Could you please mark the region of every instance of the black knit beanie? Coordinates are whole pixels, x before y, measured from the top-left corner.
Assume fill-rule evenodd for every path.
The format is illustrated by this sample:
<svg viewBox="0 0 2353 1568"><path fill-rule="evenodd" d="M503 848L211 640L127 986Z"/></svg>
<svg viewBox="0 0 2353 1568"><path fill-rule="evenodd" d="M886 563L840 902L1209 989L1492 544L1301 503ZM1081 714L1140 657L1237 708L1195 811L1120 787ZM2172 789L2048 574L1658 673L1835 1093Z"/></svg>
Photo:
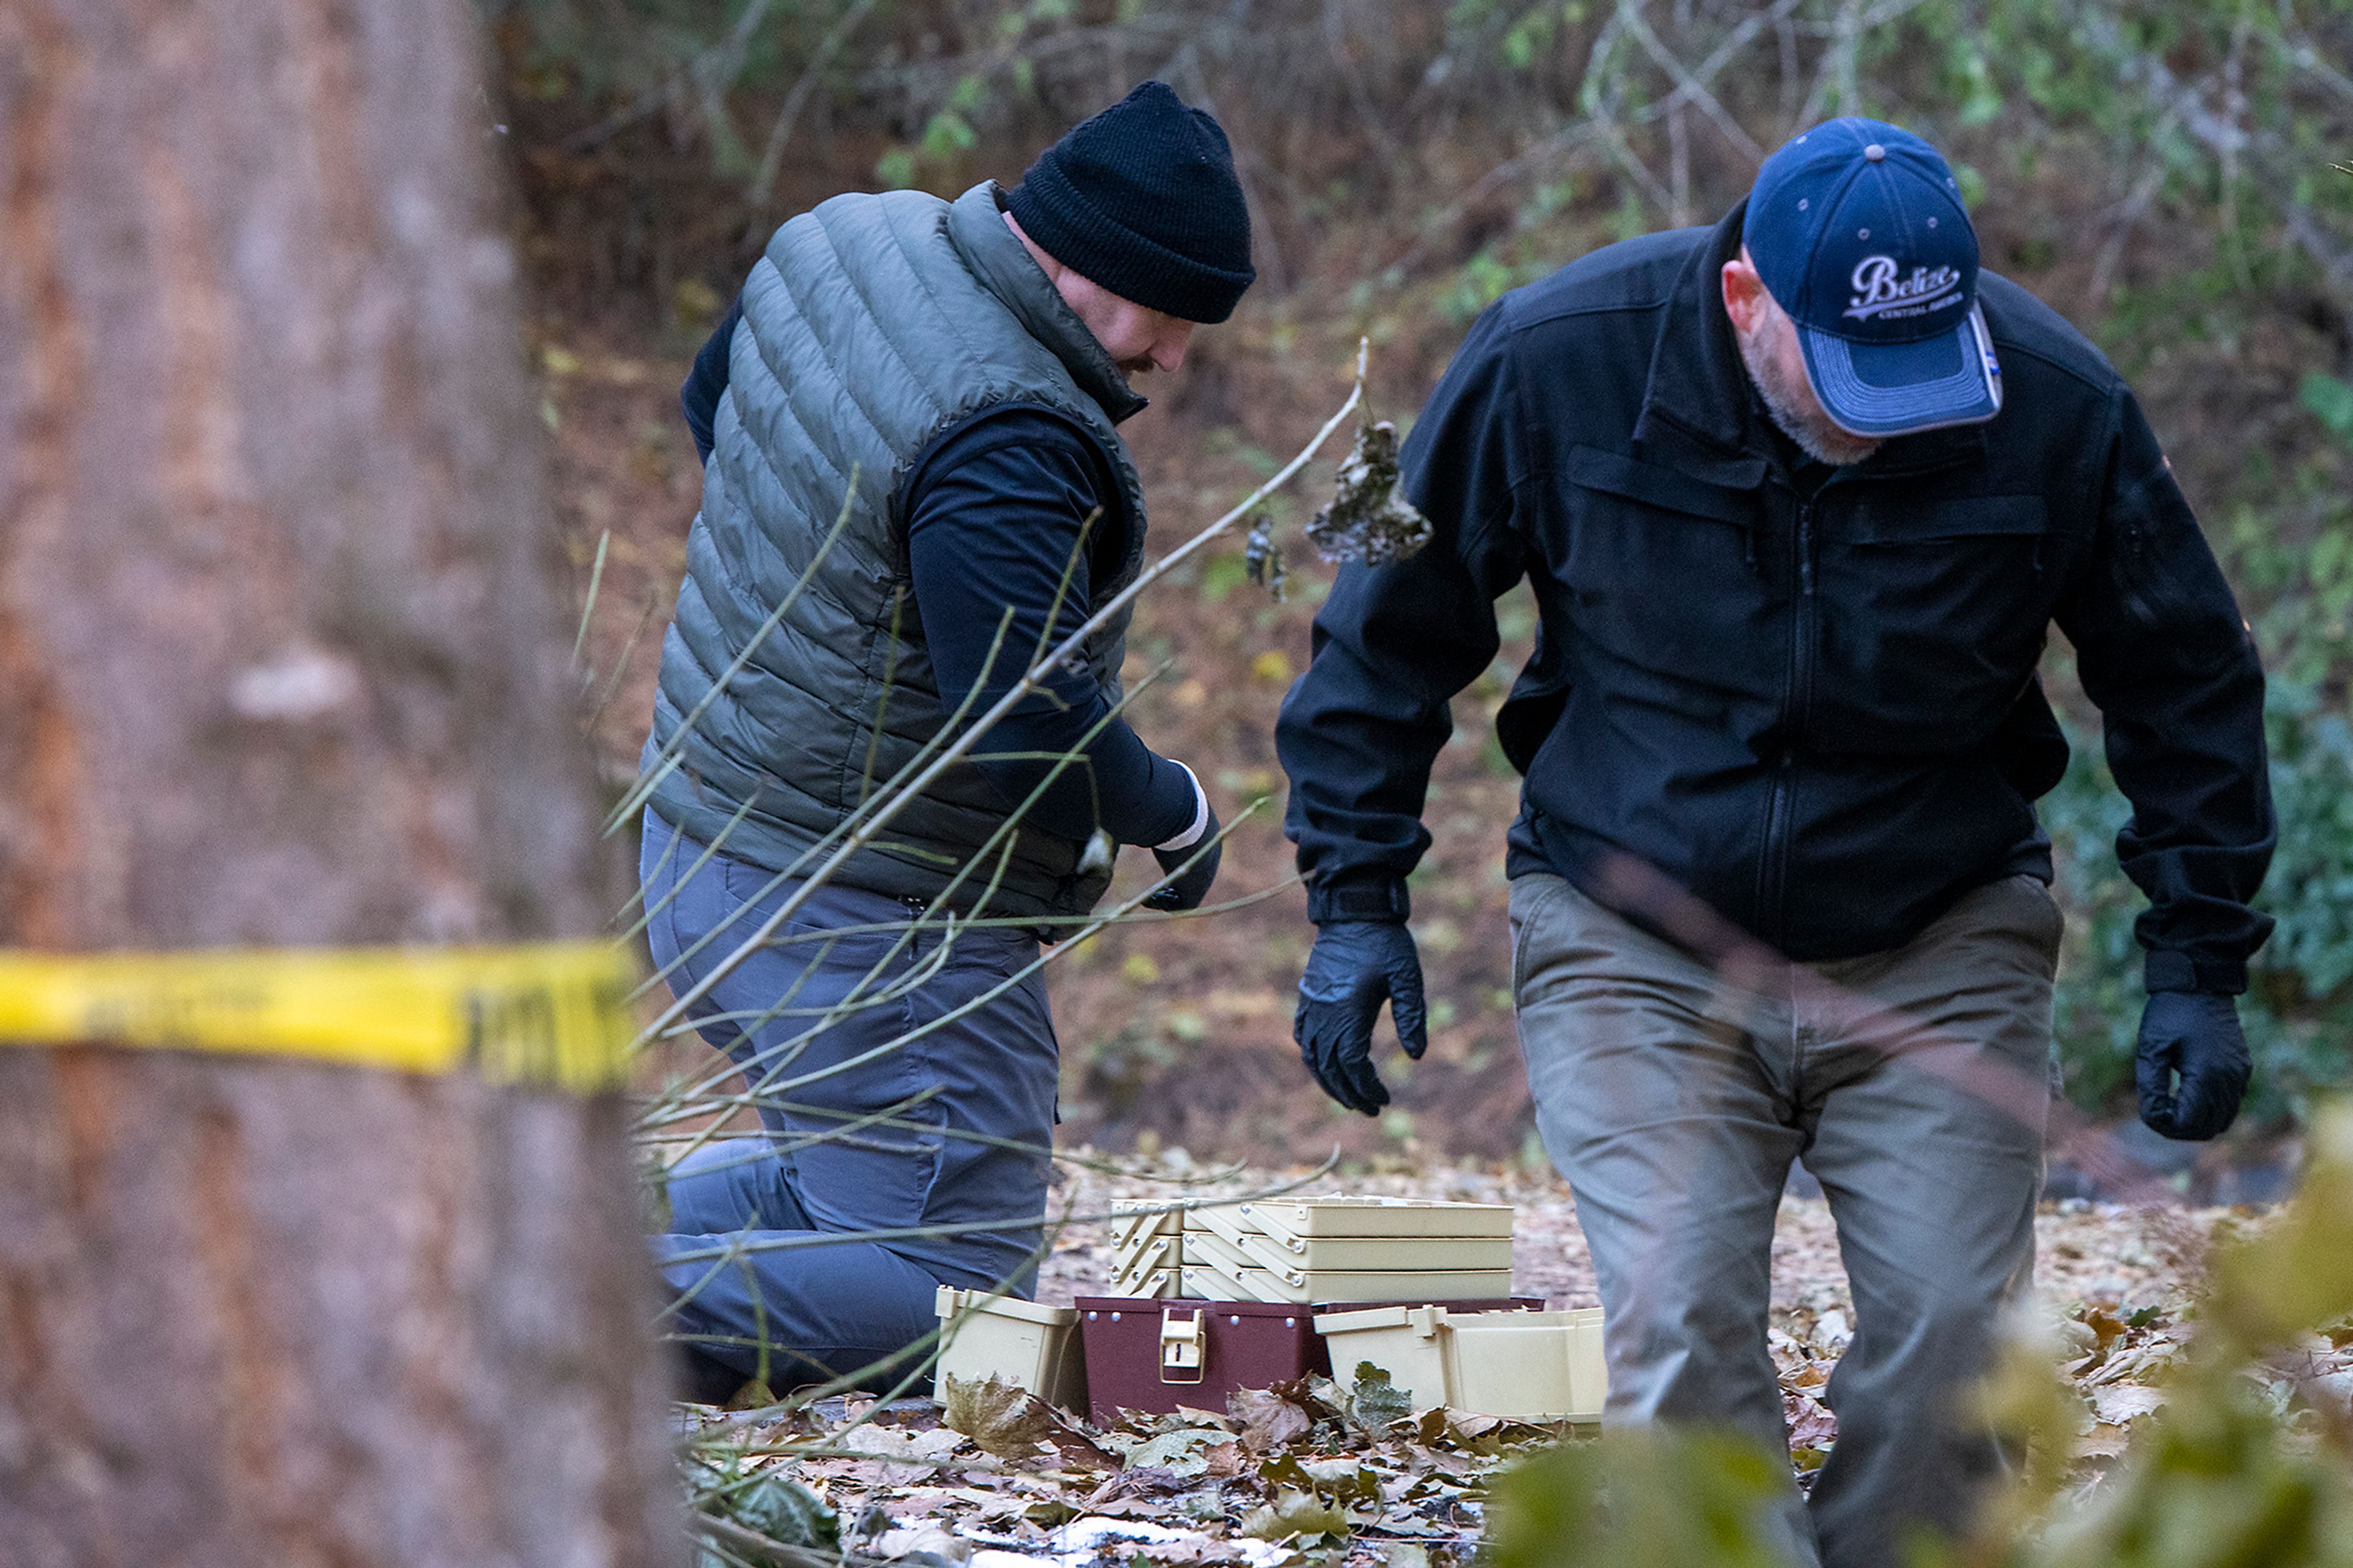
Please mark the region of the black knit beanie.
<svg viewBox="0 0 2353 1568"><path fill-rule="evenodd" d="M1256 275L1250 261L1249 215L1226 137L1212 115L1187 106L1165 82L1146 81L1118 103L1072 129L1041 154L1004 202L1029 238L1058 261L1120 298L1198 323L1225 321Z"/></svg>

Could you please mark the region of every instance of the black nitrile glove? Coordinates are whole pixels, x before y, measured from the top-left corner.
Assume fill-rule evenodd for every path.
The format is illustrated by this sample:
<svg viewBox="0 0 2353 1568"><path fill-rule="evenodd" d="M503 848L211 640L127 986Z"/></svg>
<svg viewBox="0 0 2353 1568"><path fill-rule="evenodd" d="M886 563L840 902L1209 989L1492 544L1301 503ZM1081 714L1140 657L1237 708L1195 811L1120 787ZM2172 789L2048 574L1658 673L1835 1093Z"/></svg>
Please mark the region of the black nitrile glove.
<svg viewBox="0 0 2353 1568"><path fill-rule="evenodd" d="M2147 1127L2170 1140L2202 1141L2215 1137L2232 1125L2251 1076L2252 1065L2233 996L2215 993L2164 991L2149 994L2139 1029L2136 1063L2140 1117ZM2172 1081L2178 1071L2180 1081L2178 1093Z"/></svg>
<svg viewBox="0 0 2353 1568"><path fill-rule="evenodd" d="M1187 848L1166 850L1155 848L1153 852L1164 875L1174 879L1145 899L1145 907L1166 912L1198 909L1204 901L1217 876L1221 858L1219 820L1205 802L1206 826L1199 839Z"/></svg>
<svg viewBox="0 0 2353 1568"><path fill-rule="evenodd" d="M1427 1047L1423 977L1415 943L1404 924L1343 920L1321 926L1302 980L1293 1031L1305 1065L1328 1094L1346 1109L1375 1116L1391 1097L1371 1065L1372 1033L1384 999L1389 1002L1398 1040L1409 1057L1419 1060Z"/></svg>

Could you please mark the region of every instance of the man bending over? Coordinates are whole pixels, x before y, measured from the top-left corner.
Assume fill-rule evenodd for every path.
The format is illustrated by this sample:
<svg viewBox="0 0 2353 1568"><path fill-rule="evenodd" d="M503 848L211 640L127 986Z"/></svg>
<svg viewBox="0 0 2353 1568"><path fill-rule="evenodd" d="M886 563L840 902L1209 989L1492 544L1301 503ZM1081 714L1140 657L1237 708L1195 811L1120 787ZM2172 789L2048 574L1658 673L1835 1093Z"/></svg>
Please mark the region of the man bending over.
<svg viewBox="0 0 2353 1568"><path fill-rule="evenodd" d="M2273 848L2257 658L2228 589L2132 393L2093 345L2021 287L1986 272L1950 170L1929 144L1887 123L1842 118L1794 139L1721 223L1612 245L1501 300L1472 330L1404 447L1405 487L1436 537L1410 562L1344 571L1316 621L1316 658L1285 701L1278 736L1317 937L1301 988L1300 1047L1334 1097L1368 1113L1387 1100L1368 1054L1381 1001L1417 1055L1424 1026L1404 879L1430 840L1419 820L1430 763L1449 731L1447 701L1496 656L1495 595L1527 579L1542 616L1534 657L1497 720L1502 746L1526 777L1508 849L1516 1012L1538 1130L1573 1190L1606 1310L1610 1421L1724 1424L1775 1447L1786 1437L1767 1332L1774 1217L1792 1162L1801 1158L1826 1191L1852 1282L1857 1331L1828 1387L1840 1436L1806 1502L1786 1486L1775 1522L1792 1563L1889 1568L1910 1531L1960 1525L1997 1457L1960 1393L1986 1365L1997 1314L2031 1277L2061 917L2033 800L2059 779L2067 752L2035 677L2050 626L2066 634L2133 815L2116 849L2152 905L2138 922L2149 995L2140 1031L2142 1117L2168 1137L2208 1139L2231 1123L2250 1070L2233 1003L2271 921L2249 907Z"/></svg>

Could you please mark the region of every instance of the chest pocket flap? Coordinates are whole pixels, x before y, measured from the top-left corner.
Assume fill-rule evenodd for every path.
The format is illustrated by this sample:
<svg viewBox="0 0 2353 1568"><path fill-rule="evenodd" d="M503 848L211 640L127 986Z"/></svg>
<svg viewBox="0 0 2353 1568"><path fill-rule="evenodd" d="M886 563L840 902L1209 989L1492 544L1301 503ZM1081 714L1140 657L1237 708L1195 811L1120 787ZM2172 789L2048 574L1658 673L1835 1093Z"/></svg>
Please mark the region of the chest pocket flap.
<svg viewBox="0 0 2353 1568"><path fill-rule="evenodd" d="M1868 498L1850 515L1844 532L1849 543L1891 545L1988 537L2043 535L2050 529L2045 500L2035 495L1999 495L1995 496L1925 499Z"/></svg>
<svg viewBox="0 0 2353 1568"><path fill-rule="evenodd" d="M1701 479L1683 471L1637 460L1588 447L1573 447L1567 466L1567 477L1573 484L1662 509L1748 528L1757 526L1758 517L1754 492L1765 476L1763 459L1749 459L1716 466L1715 471L1725 476L1723 483Z"/></svg>

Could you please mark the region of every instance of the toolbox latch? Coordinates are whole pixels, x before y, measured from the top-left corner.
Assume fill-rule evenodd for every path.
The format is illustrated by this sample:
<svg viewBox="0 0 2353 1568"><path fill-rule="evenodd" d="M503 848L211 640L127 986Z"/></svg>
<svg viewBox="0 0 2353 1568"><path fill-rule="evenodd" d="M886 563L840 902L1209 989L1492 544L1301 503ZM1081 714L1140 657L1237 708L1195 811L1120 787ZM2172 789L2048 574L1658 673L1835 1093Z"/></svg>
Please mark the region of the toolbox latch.
<svg viewBox="0 0 2353 1568"><path fill-rule="evenodd" d="M1160 1372L1162 1384L1198 1384L1203 1381L1203 1335L1205 1325L1204 1309L1163 1309L1160 1335Z"/></svg>

